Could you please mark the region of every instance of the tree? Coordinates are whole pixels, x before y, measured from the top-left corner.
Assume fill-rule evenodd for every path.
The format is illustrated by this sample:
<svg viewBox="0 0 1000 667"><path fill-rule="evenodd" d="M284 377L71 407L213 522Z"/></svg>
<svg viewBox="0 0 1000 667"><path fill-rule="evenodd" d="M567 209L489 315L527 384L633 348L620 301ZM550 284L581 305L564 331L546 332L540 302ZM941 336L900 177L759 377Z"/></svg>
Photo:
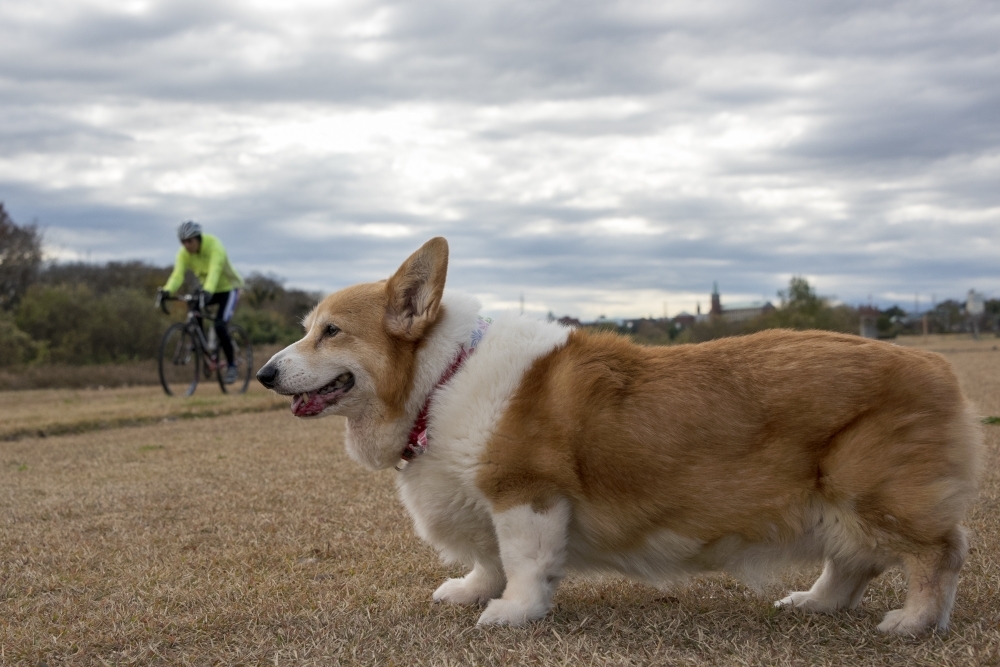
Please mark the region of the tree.
<svg viewBox="0 0 1000 667"><path fill-rule="evenodd" d="M815 329L844 332L856 332L858 328L858 312L844 305L832 305L829 298L818 295L806 278L799 276L791 277L788 289L778 291L782 307L744 325L747 331L775 328L786 328L802 330Z"/></svg>
<svg viewBox="0 0 1000 667"><path fill-rule="evenodd" d="M789 288L785 290L779 290L778 295L781 300L782 306L803 314L814 316L821 311L826 304L826 300L818 296L813 288L809 284L807 279L801 276L795 276L790 279Z"/></svg>
<svg viewBox="0 0 1000 667"><path fill-rule="evenodd" d="M264 275L258 272L253 272L245 279L244 298L252 307L259 308L270 302L274 302L280 296L284 296L285 291L282 278L272 275Z"/></svg>
<svg viewBox="0 0 1000 667"><path fill-rule="evenodd" d="M173 268L157 266L138 261L125 262L109 262L105 264L91 264L80 262L47 265L40 271L37 282L47 285L57 285L64 284L88 286L95 295L103 295L123 287L130 287L141 291L151 297L155 294L157 289L165 283Z"/></svg>
<svg viewBox="0 0 1000 667"><path fill-rule="evenodd" d="M42 260L42 235L34 224L21 226L16 225L0 201L0 310L11 310L20 301L27 289L36 279Z"/></svg>

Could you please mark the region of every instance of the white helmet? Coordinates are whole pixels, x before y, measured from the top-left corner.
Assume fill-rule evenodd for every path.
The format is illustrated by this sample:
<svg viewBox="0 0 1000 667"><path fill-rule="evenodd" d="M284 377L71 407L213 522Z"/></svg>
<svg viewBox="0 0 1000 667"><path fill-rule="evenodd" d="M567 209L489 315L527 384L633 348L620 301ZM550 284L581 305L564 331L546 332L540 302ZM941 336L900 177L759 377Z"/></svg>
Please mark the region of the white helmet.
<svg viewBox="0 0 1000 667"><path fill-rule="evenodd" d="M178 237L181 242L202 235L202 229L200 225L192 221L188 221L181 224L178 229Z"/></svg>

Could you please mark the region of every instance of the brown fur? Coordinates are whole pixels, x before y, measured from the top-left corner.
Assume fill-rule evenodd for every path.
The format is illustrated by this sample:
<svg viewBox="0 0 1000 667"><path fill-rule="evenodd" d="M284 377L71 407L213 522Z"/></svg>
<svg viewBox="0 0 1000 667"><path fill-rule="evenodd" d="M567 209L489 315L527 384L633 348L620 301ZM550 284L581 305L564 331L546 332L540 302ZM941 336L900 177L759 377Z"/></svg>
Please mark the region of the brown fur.
<svg viewBox="0 0 1000 667"><path fill-rule="evenodd" d="M879 551L908 552L947 543L974 490L979 438L953 373L941 356L833 333L772 331L698 345L642 348L618 336L575 331L564 346L536 362L519 389L483 457L478 483L497 511L525 504L543 509L559 496L571 499L579 532L598 549L621 552L635 548L654 531L667 530L708 543L736 534L749 543L792 540L808 528L810 503L819 500L857 517L857 527Z"/></svg>

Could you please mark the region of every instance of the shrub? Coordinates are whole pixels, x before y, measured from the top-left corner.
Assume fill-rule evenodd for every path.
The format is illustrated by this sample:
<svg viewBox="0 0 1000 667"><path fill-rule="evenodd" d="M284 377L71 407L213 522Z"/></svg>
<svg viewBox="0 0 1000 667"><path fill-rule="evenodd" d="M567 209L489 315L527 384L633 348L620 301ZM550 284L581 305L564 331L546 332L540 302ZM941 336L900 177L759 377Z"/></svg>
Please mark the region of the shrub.
<svg viewBox="0 0 1000 667"><path fill-rule="evenodd" d="M265 344L274 344L287 345L299 340L302 336L301 327L289 325L285 318L275 312L248 308L240 309L238 308L233 318L233 322L246 330L251 341L254 345Z"/></svg>
<svg viewBox="0 0 1000 667"><path fill-rule="evenodd" d="M163 320L153 307L149 297L138 289L121 287L97 297L86 285L43 285L37 284L30 287L16 310L15 325L31 338L42 343L37 357L41 360L74 364L96 363L149 358L155 356L164 326Z"/></svg>
<svg viewBox="0 0 1000 667"><path fill-rule="evenodd" d="M35 359L39 351L39 345L33 341L29 335L17 327L11 319L0 315L0 366L9 366L29 362Z"/></svg>
<svg viewBox="0 0 1000 667"><path fill-rule="evenodd" d="M90 360L91 352L87 333L91 327L94 299L92 292L87 287L66 285L46 286L35 284L28 289L16 311L15 322L18 327L37 341L45 341L48 352L47 360L80 363Z"/></svg>
<svg viewBox="0 0 1000 667"><path fill-rule="evenodd" d="M92 361L97 362L134 360L154 357L158 350L159 342L166 324L165 318L154 308L151 300L145 292L132 288L115 288L96 300L90 335L92 350Z"/></svg>

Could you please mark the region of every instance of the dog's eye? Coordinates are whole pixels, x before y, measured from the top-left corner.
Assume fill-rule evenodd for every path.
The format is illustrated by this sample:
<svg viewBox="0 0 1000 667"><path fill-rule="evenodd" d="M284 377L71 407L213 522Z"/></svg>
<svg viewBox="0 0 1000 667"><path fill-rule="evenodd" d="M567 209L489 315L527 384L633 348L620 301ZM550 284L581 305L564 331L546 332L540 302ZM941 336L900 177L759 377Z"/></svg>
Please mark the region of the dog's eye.
<svg viewBox="0 0 1000 667"><path fill-rule="evenodd" d="M337 335L341 330L335 325L331 324L326 324L324 331L324 337L333 337Z"/></svg>

